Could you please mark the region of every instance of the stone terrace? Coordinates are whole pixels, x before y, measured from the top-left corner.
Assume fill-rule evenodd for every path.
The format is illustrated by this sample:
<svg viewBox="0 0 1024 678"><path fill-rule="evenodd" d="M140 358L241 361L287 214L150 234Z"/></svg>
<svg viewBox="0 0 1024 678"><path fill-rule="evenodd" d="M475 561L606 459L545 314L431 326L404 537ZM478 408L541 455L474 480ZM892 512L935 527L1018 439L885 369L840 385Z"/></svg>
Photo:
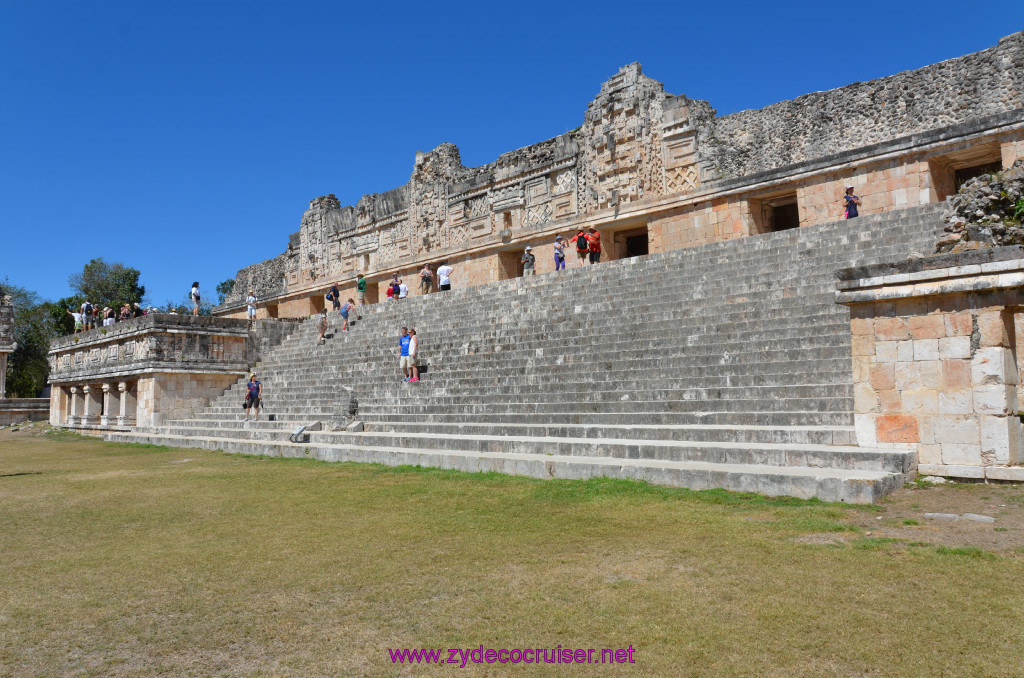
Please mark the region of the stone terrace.
<svg viewBox="0 0 1024 678"><path fill-rule="evenodd" d="M327 345L317 346L315 322L306 322L254 367L265 385L265 418L246 427L242 422L243 380L195 416L106 438L259 454L495 471L545 478L621 477L699 489L713 487L854 502L872 501L901 485L916 467L914 450L858 447L854 435L849 312L835 303L835 269L904 257L912 251L928 252L941 229L939 204L614 262L565 272L511 280L363 308L363 319L344 334L334 315ZM419 384L402 383L398 367L397 334L403 324L418 329L426 369ZM322 424L294 444L287 437L297 425ZM358 403L357 424L346 429L351 395Z"/></svg>

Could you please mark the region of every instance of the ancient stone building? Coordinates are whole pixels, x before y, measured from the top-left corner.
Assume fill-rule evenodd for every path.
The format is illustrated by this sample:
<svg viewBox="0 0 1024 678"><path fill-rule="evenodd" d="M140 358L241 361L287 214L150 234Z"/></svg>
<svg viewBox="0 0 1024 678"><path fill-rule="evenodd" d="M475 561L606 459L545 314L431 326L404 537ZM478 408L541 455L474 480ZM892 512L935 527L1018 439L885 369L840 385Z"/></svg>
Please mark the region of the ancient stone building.
<svg viewBox="0 0 1024 678"><path fill-rule="evenodd" d="M505 154L483 167L463 167L457 147L448 143L416 156L409 183L386 192L364 196L353 206L342 206L333 194L313 199L282 254L238 271L234 292L217 313L241 318L246 290L252 289L261 297L261 317L302 317L323 307L323 292L336 280L351 294L357 273L366 274L370 301L384 296L380 282L398 273L410 276L425 263L449 262L455 267L454 286L468 286L518 276L521 253L528 244L536 251L539 274L553 268L551 244L556 234L567 235L582 227L594 227L603 235L604 259L617 259L832 221L842 216L841 196L846 185L854 185L865 215L942 201L966 178L1024 157L1024 32L1005 37L990 49L888 77L806 95L763 108L718 117L710 102L668 93L633 62L604 83L586 109L579 129Z"/></svg>

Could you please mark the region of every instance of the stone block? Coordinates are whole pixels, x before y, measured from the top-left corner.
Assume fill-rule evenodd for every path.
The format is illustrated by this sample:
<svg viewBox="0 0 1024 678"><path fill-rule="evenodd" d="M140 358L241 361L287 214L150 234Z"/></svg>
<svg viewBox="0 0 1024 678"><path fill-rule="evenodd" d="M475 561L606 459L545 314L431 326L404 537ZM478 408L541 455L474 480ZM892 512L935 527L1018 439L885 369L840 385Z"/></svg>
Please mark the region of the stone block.
<svg viewBox="0 0 1024 678"><path fill-rule="evenodd" d="M980 438L981 454L983 458L1000 465L1013 464L1019 463L1021 440L1020 422L1016 414L1004 417L996 416L980 416Z"/></svg>
<svg viewBox="0 0 1024 678"><path fill-rule="evenodd" d="M854 336L865 335L869 335L873 336L874 332L874 320L871 318L851 318L851 331Z"/></svg>
<svg viewBox="0 0 1024 678"><path fill-rule="evenodd" d="M919 464L941 464L941 445L935 444L922 444L918 446L918 458Z"/></svg>
<svg viewBox="0 0 1024 678"><path fill-rule="evenodd" d="M871 387L879 391L893 389L895 384L895 364L890 362L888 363L879 363L871 366L869 376L869 382Z"/></svg>
<svg viewBox="0 0 1024 678"><path fill-rule="evenodd" d="M1009 349L1001 347L979 348L971 359L971 379L974 386L998 384L1016 384L1019 378L1012 353Z"/></svg>
<svg viewBox="0 0 1024 678"><path fill-rule="evenodd" d="M902 391L920 389L921 385L919 369L919 363L913 362L897 362L895 365L895 388Z"/></svg>
<svg viewBox="0 0 1024 678"><path fill-rule="evenodd" d="M906 341L901 341L897 342L897 362L909 362L914 360L913 341L908 340Z"/></svg>
<svg viewBox="0 0 1024 678"><path fill-rule="evenodd" d="M988 311L979 313L976 317L980 336L980 347L1004 347L1010 345L1010 334L1006 319L1003 313L999 311Z"/></svg>
<svg viewBox="0 0 1024 678"><path fill-rule="evenodd" d="M869 380L870 360L868 356L856 356L852 358L853 372L853 379L855 384L865 383Z"/></svg>
<svg viewBox="0 0 1024 678"><path fill-rule="evenodd" d="M970 358L970 337L947 337L938 339L938 350L940 359L965 359Z"/></svg>
<svg viewBox="0 0 1024 678"><path fill-rule="evenodd" d="M910 334L913 339L926 339L933 338L937 339L945 336L945 325L942 315L928 315L910 318L908 323Z"/></svg>
<svg viewBox="0 0 1024 678"><path fill-rule="evenodd" d="M973 413L973 392L969 389L960 389L956 390L943 390L939 392L939 414L945 414L968 415Z"/></svg>
<svg viewBox="0 0 1024 678"><path fill-rule="evenodd" d="M947 359L940 362L940 386L944 389L962 389L971 387L971 365L969 361L956 359Z"/></svg>
<svg viewBox="0 0 1024 678"><path fill-rule="evenodd" d="M875 356L875 339L871 336L854 336L851 343L853 356Z"/></svg>
<svg viewBox="0 0 1024 678"><path fill-rule="evenodd" d="M928 388L937 389L941 387L940 370L940 365L939 361L922 361L917 363L918 367L919 376L922 388Z"/></svg>
<svg viewBox="0 0 1024 678"><path fill-rule="evenodd" d="M896 362L898 354L898 342L894 341L878 341L875 345L875 361L879 363L892 363Z"/></svg>
<svg viewBox="0 0 1024 678"><path fill-rule="evenodd" d="M905 415L883 415L876 418L876 435L878 442L903 443L915 443L919 441L919 429L916 417Z"/></svg>
<svg viewBox="0 0 1024 678"><path fill-rule="evenodd" d="M857 444L863 446L871 446L876 445L878 441L876 423L876 415L864 413L854 413L854 427Z"/></svg>
<svg viewBox="0 0 1024 678"><path fill-rule="evenodd" d="M903 412L909 414L921 415L934 414L938 413L938 392L931 389L919 389L904 391L900 394Z"/></svg>
<svg viewBox="0 0 1024 678"><path fill-rule="evenodd" d="M854 400L855 412L860 413L866 413L875 411L878 407L879 401L875 390L868 383L857 383L854 388Z"/></svg>
<svg viewBox="0 0 1024 678"><path fill-rule="evenodd" d="M900 397L900 392L894 389L882 391L877 392L878 402L879 400L878 408L881 413L896 413L902 411L902 403Z"/></svg>
<svg viewBox="0 0 1024 678"><path fill-rule="evenodd" d="M975 413L986 415L1005 415L1016 414L1016 390L1015 386L991 385L977 386L973 388L973 405Z"/></svg>
<svg viewBox="0 0 1024 678"><path fill-rule="evenodd" d="M978 421L972 417L942 416L944 417L936 417L933 423L933 431L935 440L942 444L961 444L978 446L980 441L980 426Z"/></svg>
<svg viewBox="0 0 1024 678"><path fill-rule="evenodd" d="M965 465L972 466L981 464L980 444L976 442L972 444L954 443L941 443L942 453L942 463L948 465Z"/></svg>
<svg viewBox="0 0 1024 678"><path fill-rule="evenodd" d="M971 314L966 311L959 311L961 312L949 313L944 316L945 333L946 337L963 336L970 337L973 329Z"/></svg>
<svg viewBox="0 0 1024 678"><path fill-rule="evenodd" d="M875 318L874 327L875 337L879 340L905 340L911 338L909 326L903 318L895 317Z"/></svg>
<svg viewBox="0 0 1024 678"><path fill-rule="evenodd" d="M919 339L913 341L914 351L914 360L919 361L934 360L938 359L938 339Z"/></svg>

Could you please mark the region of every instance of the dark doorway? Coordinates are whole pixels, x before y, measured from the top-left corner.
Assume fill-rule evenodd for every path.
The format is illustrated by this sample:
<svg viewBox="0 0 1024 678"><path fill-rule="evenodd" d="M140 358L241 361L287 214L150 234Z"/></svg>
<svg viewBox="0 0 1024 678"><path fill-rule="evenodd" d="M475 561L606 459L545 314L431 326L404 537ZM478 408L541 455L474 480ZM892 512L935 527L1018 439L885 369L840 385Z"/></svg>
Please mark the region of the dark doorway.
<svg viewBox="0 0 1024 678"><path fill-rule="evenodd" d="M627 236L625 242L625 258L645 255L649 253L648 237L646 233Z"/></svg>

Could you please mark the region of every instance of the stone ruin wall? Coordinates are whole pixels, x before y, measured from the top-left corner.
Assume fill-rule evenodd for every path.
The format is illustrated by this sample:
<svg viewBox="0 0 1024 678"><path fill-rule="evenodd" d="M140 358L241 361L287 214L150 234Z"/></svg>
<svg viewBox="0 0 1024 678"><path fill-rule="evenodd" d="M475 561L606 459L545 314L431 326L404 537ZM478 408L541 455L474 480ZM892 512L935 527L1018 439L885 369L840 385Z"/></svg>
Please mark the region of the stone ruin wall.
<svg viewBox="0 0 1024 678"><path fill-rule="evenodd" d="M338 280L348 293L360 271L373 282L446 259L460 266L461 284L486 282L501 275L498 251L566 232L579 224L606 223L623 213L641 214L653 251L752 234L754 217L747 201L715 197L716 191L766 172L785 173L787 167L828 158L992 115L1020 112L1024 93L1024 31L1005 38L993 48L919 69L720 117L708 102L667 94L662 84L644 75L634 62L607 81L587 108L580 129L502 155L494 163L474 168L463 167L457 146L446 143L429 152L418 153L409 183L385 193L364 196L353 206L342 206L333 194L313 199L283 254L239 271L234 291L219 312L236 314L251 282L261 299L282 298L279 316L304 315L315 309L303 295L323 290ZM926 163L889 157L863 169L859 187L880 211L937 201ZM801 200L801 225L834 219L836 189L853 175L829 175L829 182L796 184ZM691 203L655 215L635 212L660 199L692 197ZM538 261L551 258L548 245L538 249ZM898 177L902 187L890 185Z"/></svg>

